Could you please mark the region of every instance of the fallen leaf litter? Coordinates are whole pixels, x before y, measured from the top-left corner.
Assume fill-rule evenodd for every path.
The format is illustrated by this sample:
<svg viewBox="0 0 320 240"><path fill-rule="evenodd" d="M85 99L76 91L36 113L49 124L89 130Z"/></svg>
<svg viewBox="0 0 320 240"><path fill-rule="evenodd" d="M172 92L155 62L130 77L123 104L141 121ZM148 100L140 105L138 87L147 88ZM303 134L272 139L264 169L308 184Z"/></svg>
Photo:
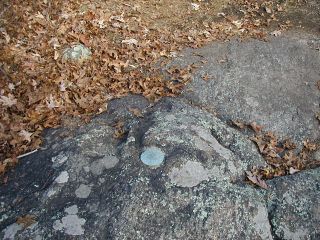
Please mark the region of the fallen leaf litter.
<svg viewBox="0 0 320 240"><path fill-rule="evenodd" d="M265 181L266 180L276 177L294 174L302 170L314 168L320 166L320 160L314 158L313 153L320 149L320 145L307 140L303 141L301 150L299 150L296 144L292 140L288 139L280 140L272 131L264 132L262 127L256 123L247 124L238 120L233 121L233 123L236 127L242 130L249 127L254 131L254 135L249 138L255 143L259 151L266 161L267 165L265 166L253 166L251 170L246 172L246 176L249 181L254 184L267 190L268 187Z"/></svg>

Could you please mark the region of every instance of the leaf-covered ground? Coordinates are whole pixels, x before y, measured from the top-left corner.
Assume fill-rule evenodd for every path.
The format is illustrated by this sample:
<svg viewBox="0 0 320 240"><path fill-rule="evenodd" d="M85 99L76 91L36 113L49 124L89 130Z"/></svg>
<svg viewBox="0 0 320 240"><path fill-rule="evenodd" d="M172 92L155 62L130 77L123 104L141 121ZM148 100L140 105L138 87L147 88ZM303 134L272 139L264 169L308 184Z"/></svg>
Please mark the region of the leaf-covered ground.
<svg viewBox="0 0 320 240"><path fill-rule="evenodd" d="M286 1L251 1L247 0L211 1L152 0L148 1L136 0L103 1L51 0L33 1L3 0L0 4L0 174L4 173L9 167L16 164L19 156L39 148L41 141L41 134L44 129L59 126L67 116L87 121L91 116L106 111L109 100L132 94L141 94L151 101L156 101L165 96L177 96L190 79L190 74L195 66L184 69L171 68L165 75L160 69L161 66L169 61L184 47L198 47L215 40L227 40L235 36L241 39L251 37L265 40L270 32L274 35L278 35L290 26L290 22L279 18L287 9ZM80 43L90 49L92 53L91 59L83 62L64 61L62 57L64 49Z"/></svg>

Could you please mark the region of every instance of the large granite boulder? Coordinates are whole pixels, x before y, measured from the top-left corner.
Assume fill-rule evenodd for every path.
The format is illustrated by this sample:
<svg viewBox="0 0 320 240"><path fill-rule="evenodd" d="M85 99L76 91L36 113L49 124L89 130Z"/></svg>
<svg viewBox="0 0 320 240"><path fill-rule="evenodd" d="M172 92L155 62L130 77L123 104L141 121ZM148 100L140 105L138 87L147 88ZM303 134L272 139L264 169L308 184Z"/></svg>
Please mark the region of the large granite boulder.
<svg viewBox="0 0 320 240"><path fill-rule="evenodd" d="M320 56L319 51L320 41L318 36L304 33L289 33L276 37L270 37L270 41L266 42L251 40L243 42L235 40L225 43L216 42L201 49L187 49L169 66L186 66L190 64L194 64L199 66L193 76L193 80L184 91L183 97L194 104L203 106L216 112L222 119L240 119L246 122L257 122L262 125L268 130L275 132L284 138L289 137L296 141L300 141L306 138L316 139L320 138L320 127L315 115L319 110L319 90L316 83L320 80Z"/></svg>
<svg viewBox="0 0 320 240"><path fill-rule="evenodd" d="M112 123L120 117L118 112L111 112L96 119L72 133L66 134L66 130L61 129L48 133L46 149L26 157L11 176L14 180L1 188L1 209L3 213L0 224L2 230L1 235L3 239L280 239L293 239L292 236L299 236L295 239L315 239L319 234L319 211L318 207L319 191L319 175L316 171L296 174L287 178L279 178L271 181L270 190L263 190L244 183L244 171L255 165L263 165L264 161L250 140L206 111L187 104L177 99L162 101L154 106L147 107L142 100L133 101L131 97L117 102L115 106L124 101L139 107L145 107L143 119L128 115L125 127L128 131L121 139L114 139ZM27 224L16 222L17 217L27 215L34 216L34 222ZM154 165L148 165L158 159L162 160ZM22 172L26 175L20 177L16 175ZM70 136L61 139L61 134ZM142 154L145 161L141 161Z"/></svg>

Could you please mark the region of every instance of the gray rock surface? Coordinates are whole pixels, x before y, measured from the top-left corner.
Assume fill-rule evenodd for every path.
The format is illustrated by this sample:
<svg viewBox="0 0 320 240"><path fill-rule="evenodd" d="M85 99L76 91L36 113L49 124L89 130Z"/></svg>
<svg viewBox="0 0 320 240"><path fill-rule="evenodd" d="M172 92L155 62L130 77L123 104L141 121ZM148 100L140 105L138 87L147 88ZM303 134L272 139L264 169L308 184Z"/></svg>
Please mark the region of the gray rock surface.
<svg viewBox="0 0 320 240"><path fill-rule="evenodd" d="M8 175L8 184L0 186L0 238L5 239L199 239L306 239L315 240L320 238L319 185L320 169L309 170L267 181L270 188L266 190L254 187L244 181L244 171L254 166L261 166L266 163L247 136L225 123L228 116L245 117L264 122L267 128L279 131L299 139L308 135L318 136L314 129L316 123L310 120L306 126L300 124L316 109L314 103L318 103L318 96L311 86L303 87L296 76L303 57L306 63L300 67L300 81L309 71L310 82L319 77L318 53L307 48L308 41L290 37L276 39L268 43L253 41L242 43L235 42L213 45L202 50L210 61L196 72L192 84L193 92L186 91L182 98L164 99L155 104L149 104L144 98L133 96L111 101L108 112L97 117L90 123L74 130L66 128L47 131L43 149L22 159L20 164ZM273 107L291 116L293 109L304 109L302 94L307 104L304 113L295 118L285 118L287 125L270 113ZM279 82L288 96L282 96L271 80L277 81L281 74L285 74L281 79L289 84L287 78L292 77L292 86L285 87ZM114 139L114 124L120 120L125 122L126 133L122 139ZM35 216L36 222L25 228L16 222L17 218L28 214ZM144 163L141 158L147 149L156 150L146 157L162 161L155 167ZM211 73L219 73L220 78L207 83L199 78L210 69ZM219 51L230 54L226 63L215 65ZM126 108L138 108L142 110L143 118L134 117ZM220 107L221 112L219 118L207 109ZM273 93L278 99L265 106ZM287 104L288 109L276 105L277 101ZM181 60L181 65L195 60L186 55L190 60ZM259 107L269 110L269 119ZM283 50L276 52L270 50L281 46ZM260 84L252 82L259 75ZM263 67L258 68L256 63L259 59ZM268 66L272 71L268 77L266 73ZM258 89L245 90L251 86ZM255 108L250 102L259 104ZM248 102L244 101L249 97L253 98ZM261 93L265 98L256 97ZM261 56L253 56L258 51ZM292 126L296 128L297 138ZM293 93L293 89L297 89L298 93ZM296 52L296 57L290 54ZM225 110L222 104L225 100Z"/></svg>
<svg viewBox="0 0 320 240"><path fill-rule="evenodd" d="M92 54L90 49L81 44L78 44L64 50L63 53L63 57L62 55L63 60L79 61L83 61L89 59L90 59Z"/></svg>
<svg viewBox="0 0 320 240"><path fill-rule="evenodd" d="M256 40L251 40L242 42L235 40L225 43L214 43L201 49L187 50L181 56L176 59L172 65L183 66L194 63L200 66L193 76L193 80L184 92L184 98L196 105L201 105L213 110L223 119L240 119L247 122L255 121L264 126L266 130L270 130L278 133L283 137L290 137L298 141L308 137L312 139L320 138L319 123L314 116L320 109L320 93L316 86L316 82L320 79L320 54L316 48L320 46L320 38L306 34L290 33L278 37L270 37L270 42L263 42ZM207 74L211 78L207 81L202 80ZM205 65L200 61L206 61Z"/></svg>
<svg viewBox="0 0 320 240"><path fill-rule="evenodd" d="M319 239L320 237L320 168L284 177L275 179L269 182L272 191L268 195L268 206L270 214L270 222L273 227L273 233L281 239Z"/></svg>

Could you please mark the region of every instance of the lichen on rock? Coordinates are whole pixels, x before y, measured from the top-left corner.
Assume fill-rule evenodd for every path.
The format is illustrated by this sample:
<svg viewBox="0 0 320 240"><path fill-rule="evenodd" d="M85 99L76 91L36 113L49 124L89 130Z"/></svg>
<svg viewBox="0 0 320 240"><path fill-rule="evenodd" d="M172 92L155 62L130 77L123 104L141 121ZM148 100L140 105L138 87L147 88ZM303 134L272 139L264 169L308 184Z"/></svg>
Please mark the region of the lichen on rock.
<svg viewBox="0 0 320 240"><path fill-rule="evenodd" d="M66 61L68 60L75 61L82 61L90 59L92 54L91 50L83 45L84 44L78 44L64 50L62 59Z"/></svg>
<svg viewBox="0 0 320 240"><path fill-rule="evenodd" d="M83 224L84 225L86 221L86 220L82 218L78 217L77 212L78 214L78 207L75 205L72 206L67 208L66 207L65 212L68 214L65 216L60 220L56 220L53 225L53 228L58 231L64 231L66 235L71 235L75 236L84 234Z"/></svg>
<svg viewBox="0 0 320 240"><path fill-rule="evenodd" d="M180 168L173 168L169 174L169 178L170 178L172 183L182 187L193 187L197 185L203 181L209 179L209 171L202 166L201 163L193 161L188 161Z"/></svg>

